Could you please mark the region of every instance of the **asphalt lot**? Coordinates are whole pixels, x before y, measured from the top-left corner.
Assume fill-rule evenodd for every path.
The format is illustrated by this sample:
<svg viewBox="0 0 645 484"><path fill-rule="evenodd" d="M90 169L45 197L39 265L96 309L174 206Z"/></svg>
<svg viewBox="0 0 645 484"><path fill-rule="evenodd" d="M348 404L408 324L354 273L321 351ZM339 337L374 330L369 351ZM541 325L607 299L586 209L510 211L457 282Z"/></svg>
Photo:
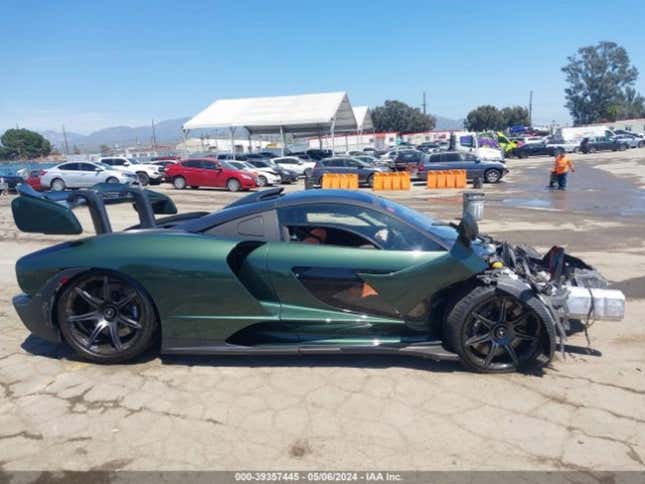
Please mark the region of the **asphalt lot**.
<svg viewBox="0 0 645 484"><path fill-rule="evenodd" d="M591 354L583 333L572 336L566 358L558 357L542 375L478 375L464 371L457 365L402 357L330 356L286 357L150 358L133 365L100 366L77 361L67 349L29 337L9 301L18 290L13 269L17 257L65 238L17 233L7 200L0 201L0 465L1 470L174 469L275 470L298 469L533 470L560 469L585 470L645 470L645 172L645 149L626 152L571 156L578 166L567 192L545 190L551 159L510 160L511 175L500 184L485 187L487 204L481 230L502 239L527 243L543 251L556 243L594 265L629 297L624 322L598 322L590 329ZM461 214L461 191L455 190L429 192L417 185L411 192L386 193L388 197L450 221ZM215 190L179 191L164 187L174 198L180 211L215 209L242 195ZM110 208L116 228L135 223L135 214L128 206Z"/></svg>

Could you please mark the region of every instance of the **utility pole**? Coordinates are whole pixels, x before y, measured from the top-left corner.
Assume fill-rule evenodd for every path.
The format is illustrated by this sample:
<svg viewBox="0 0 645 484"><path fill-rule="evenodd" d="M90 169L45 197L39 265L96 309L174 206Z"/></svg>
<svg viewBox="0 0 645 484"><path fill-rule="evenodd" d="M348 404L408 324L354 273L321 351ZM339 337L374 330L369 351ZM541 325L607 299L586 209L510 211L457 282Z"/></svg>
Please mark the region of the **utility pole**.
<svg viewBox="0 0 645 484"><path fill-rule="evenodd" d="M152 148L154 152L156 149L156 136L154 119L152 119Z"/></svg>
<svg viewBox="0 0 645 484"><path fill-rule="evenodd" d="M533 90L530 91L529 104L529 124L531 128L532 126L532 107L533 101Z"/></svg>
<svg viewBox="0 0 645 484"><path fill-rule="evenodd" d="M68 155L69 153L68 142L64 125L62 125L62 132L64 140L64 144L65 154Z"/></svg>
<svg viewBox="0 0 645 484"><path fill-rule="evenodd" d="M426 93L427 92L423 91L422 102L422 111L425 116L426 114Z"/></svg>

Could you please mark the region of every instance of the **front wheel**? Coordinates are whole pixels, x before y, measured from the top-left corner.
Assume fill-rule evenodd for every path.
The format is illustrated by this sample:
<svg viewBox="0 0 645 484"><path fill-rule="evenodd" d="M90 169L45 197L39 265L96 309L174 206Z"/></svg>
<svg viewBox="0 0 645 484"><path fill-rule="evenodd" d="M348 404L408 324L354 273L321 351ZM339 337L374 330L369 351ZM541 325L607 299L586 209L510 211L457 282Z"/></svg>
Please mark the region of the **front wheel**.
<svg viewBox="0 0 645 484"><path fill-rule="evenodd" d="M268 184L268 180L267 179L264 175L260 175L257 179L257 183L259 187L263 187L267 185Z"/></svg>
<svg viewBox="0 0 645 484"><path fill-rule="evenodd" d="M545 320L530 307L528 301L522 301L492 286L477 286L457 302L448 315L444 329L445 344L456 351L467 368L481 373L504 373L543 365L549 362L553 351L552 345L545 344L551 340Z"/></svg>
<svg viewBox="0 0 645 484"><path fill-rule="evenodd" d="M181 176L178 176L173 179L173 185L175 189L182 190L186 188L186 182L185 178Z"/></svg>
<svg viewBox="0 0 645 484"><path fill-rule="evenodd" d="M227 181L227 186L228 190L232 192L236 192L240 190L241 186L239 181L236 178L232 178Z"/></svg>
<svg viewBox="0 0 645 484"><path fill-rule="evenodd" d="M495 169L491 169L486 171L484 177L486 182L489 183L496 183L500 181L501 177L502 176L500 171Z"/></svg>
<svg viewBox="0 0 645 484"><path fill-rule="evenodd" d="M105 181L108 183L113 183L111 184L118 183L119 183L119 180L115 177L110 177Z"/></svg>
<svg viewBox="0 0 645 484"><path fill-rule="evenodd" d="M100 271L92 271L71 282L63 289L57 304L57 320L66 342L83 358L98 363L115 363L127 361L140 355L150 347L157 332L158 324L155 312L149 297L136 283L116 273Z"/></svg>

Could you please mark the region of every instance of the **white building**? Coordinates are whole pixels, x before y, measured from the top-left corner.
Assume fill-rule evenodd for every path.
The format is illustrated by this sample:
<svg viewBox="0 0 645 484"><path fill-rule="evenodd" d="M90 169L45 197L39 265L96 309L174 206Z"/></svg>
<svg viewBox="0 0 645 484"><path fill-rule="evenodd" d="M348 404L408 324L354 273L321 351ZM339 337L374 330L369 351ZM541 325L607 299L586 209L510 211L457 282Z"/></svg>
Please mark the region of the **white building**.
<svg viewBox="0 0 645 484"><path fill-rule="evenodd" d="M234 151L240 153L259 151L268 148L278 148L282 146L278 143L264 140L243 138L244 139L235 138L232 144L230 138L194 138L186 138L185 142L177 144L175 148L178 152L182 153L216 152L230 152Z"/></svg>

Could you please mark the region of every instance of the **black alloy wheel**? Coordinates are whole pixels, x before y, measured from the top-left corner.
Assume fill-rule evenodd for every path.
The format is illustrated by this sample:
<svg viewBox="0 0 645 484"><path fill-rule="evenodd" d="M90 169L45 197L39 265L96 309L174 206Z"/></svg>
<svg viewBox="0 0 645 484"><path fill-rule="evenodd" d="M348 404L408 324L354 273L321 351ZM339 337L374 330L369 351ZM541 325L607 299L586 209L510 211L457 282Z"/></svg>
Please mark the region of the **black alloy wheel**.
<svg viewBox="0 0 645 484"><path fill-rule="evenodd" d="M156 315L149 298L138 285L115 273L98 271L88 273L73 281L64 288L57 305L57 321L67 343L83 358L100 363L113 363L126 361L139 355L149 348L156 333L158 325Z"/></svg>
<svg viewBox="0 0 645 484"><path fill-rule="evenodd" d="M519 300L492 287L478 287L457 303L449 315L445 329L448 346L455 349L460 356L463 364L470 369L484 373L502 373L515 371L537 365L544 352L542 343L546 332L544 321L530 308Z"/></svg>

